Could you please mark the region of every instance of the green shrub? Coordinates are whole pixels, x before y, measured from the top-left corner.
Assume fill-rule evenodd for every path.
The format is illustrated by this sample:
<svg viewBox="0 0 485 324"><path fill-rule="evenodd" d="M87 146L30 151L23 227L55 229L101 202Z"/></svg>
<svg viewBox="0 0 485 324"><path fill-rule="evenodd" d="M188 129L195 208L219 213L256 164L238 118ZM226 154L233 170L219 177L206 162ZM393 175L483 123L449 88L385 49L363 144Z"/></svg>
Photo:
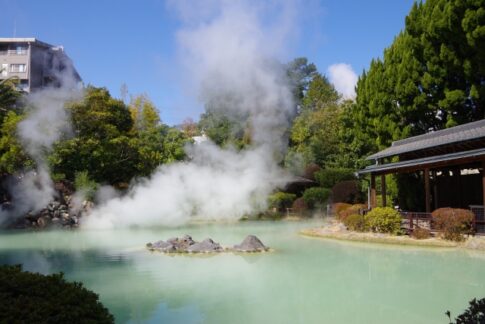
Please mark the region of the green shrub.
<svg viewBox="0 0 485 324"><path fill-rule="evenodd" d="M364 216L357 214L352 214L348 216L343 220L343 224L347 227L348 230L362 232L366 230L366 225L365 221Z"/></svg>
<svg viewBox="0 0 485 324"><path fill-rule="evenodd" d="M316 172L315 174L315 178L321 187L331 188L338 183L343 181L350 180L356 180L354 175L353 170L349 169L339 168L327 168Z"/></svg>
<svg viewBox="0 0 485 324"><path fill-rule="evenodd" d="M432 220L437 230L441 231L444 238L448 240L459 241L463 240L465 234L470 234L472 231L472 223L475 216L470 210L461 209L445 208L440 208L432 212Z"/></svg>
<svg viewBox="0 0 485 324"><path fill-rule="evenodd" d="M77 192L78 191L82 192L85 194L85 198L89 200L93 200L96 192L98 188L98 184L95 181L91 180L87 171L82 171L80 172L76 172L75 175L74 185Z"/></svg>
<svg viewBox="0 0 485 324"><path fill-rule="evenodd" d="M381 233L400 234L401 226L401 217L400 213L392 208L388 207L377 207L368 212L365 216L365 221L368 227L371 231Z"/></svg>
<svg viewBox="0 0 485 324"><path fill-rule="evenodd" d="M104 306L98 301L98 295L84 288L82 284L77 282L70 283L65 281L62 274L42 275L37 273L23 272L20 265L15 266L1 265L0 270L0 323L114 323L114 318Z"/></svg>
<svg viewBox="0 0 485 324"><path fill-rule="evenodd" d="M314 208L321 205L328 200L329 196L330 196L331 190L326 188L317 187L313 187L313 188L306 189L303 194L303 198L305 202L309 208Z"/></svg>
<svg viewBox="0 0 485 324"><path fill-rule="evenodd" d="M412 237L419 240L422 239L427 239L431 237L431 234L429 230L424 228L418 227L414 229L412 233Z"/></svg>
<svg viewBox="0 0 485 324"><path fill-rule="evenodd" d="M282 192L276 192L268 197L268 203L270 208L275 208L279 210L283 210L291 207L293 203L296 198L296 195L294 194Z"/></svg>

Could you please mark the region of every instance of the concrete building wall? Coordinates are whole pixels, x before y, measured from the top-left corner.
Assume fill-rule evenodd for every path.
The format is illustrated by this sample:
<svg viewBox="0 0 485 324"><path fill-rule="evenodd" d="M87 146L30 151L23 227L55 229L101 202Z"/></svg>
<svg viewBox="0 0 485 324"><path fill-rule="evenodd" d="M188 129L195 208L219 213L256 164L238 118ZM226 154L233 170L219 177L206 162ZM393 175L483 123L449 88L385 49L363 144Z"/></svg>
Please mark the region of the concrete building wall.
<svg viewBox="0 0 485 324"><path fill-rule="evenodd" d="M63 79L67 73L71 79L80 83L81 79L78 74L69 58L65 53L62 47L56 47L32 38L0 38L0 81L7 78L15 77L20 80L19 87L28 92L37 90L47 86L52 86L57 87L61 86Z"/></svg>

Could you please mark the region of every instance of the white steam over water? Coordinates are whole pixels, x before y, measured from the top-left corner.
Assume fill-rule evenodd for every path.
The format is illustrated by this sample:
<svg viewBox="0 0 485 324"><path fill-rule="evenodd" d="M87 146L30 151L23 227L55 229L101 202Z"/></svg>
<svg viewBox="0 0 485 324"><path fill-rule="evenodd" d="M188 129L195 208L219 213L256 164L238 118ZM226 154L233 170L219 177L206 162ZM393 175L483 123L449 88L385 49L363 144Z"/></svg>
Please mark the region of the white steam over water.
<svg viewBox="0 0 485 324"><path fill-rule="evenodd" d="M49 88L30 94L26 98L27 110L27 117L18 124L17 131L17 136L28 155L35 161L36 169L25 172L18 173L14 179L10 179L8 186L13 199L12 203L13 209L0 210L0 225L21 216L30 211L35 213L43 208L56 197L54 185L50 177L46 157L55 142L63 135L69 134L71 127L68 114L64 107L66 101L79 99L82 95L81 91L77 89L76 80L72 79L69 68L62 77L62 88Z"/></svg>
<svg viewBox="0 0 485 324"><path fill-rule="evenodd" d="M98 228L138 225L177 225L193 219L234 220L244 215L256 213L265 210L267 196L277 187L284 185L290 179L277 164L286 146L286 133L294 113L294 106L283 66L275 60L284 49L284 42L292 30L292 3L258 6L256 2L230 1L205 1L203 8L197 2L175 1L171 4L186 23L177 35L180 59L189 76L198 86L199 99L216 111L221 112L234 121L247 121L251 128L252 147L240 152L229 149L224 150L210 143L188 148L191 161L162 166L149 178L135 184L126 196L109 200L101 205L83 220L83 227ZM272 15L272 24L263 24L263 15Z"/></svg>

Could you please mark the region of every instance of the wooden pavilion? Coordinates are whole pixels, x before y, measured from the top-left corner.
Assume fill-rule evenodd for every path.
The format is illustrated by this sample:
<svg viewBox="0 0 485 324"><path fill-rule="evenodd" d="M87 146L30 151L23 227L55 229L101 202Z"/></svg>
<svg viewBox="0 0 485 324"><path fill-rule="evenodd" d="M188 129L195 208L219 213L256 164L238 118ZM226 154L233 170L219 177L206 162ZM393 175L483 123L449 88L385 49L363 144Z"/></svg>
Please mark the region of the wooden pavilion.
<svg viewBox="0 0 485 324"><path fill-rule="evenodd" d="M419 214L426 218L432 210L443 207L469 208L476 214L475 225L478 232L485 231L484 207L485 203L485 120L478 121L393 142L390 147L368 157L368 161L372 159L375 163L358 172L360 176L370 174L369 204L371 209L377 205L376 177L380 177L380 192L382 196L382 205L386 207L386 182L385 175L389 174L410 173L418 174L421 178L424 190L416 190L415 195L424 192L422 199L424 199L423 210L412 211L415 217Z"/></svg>

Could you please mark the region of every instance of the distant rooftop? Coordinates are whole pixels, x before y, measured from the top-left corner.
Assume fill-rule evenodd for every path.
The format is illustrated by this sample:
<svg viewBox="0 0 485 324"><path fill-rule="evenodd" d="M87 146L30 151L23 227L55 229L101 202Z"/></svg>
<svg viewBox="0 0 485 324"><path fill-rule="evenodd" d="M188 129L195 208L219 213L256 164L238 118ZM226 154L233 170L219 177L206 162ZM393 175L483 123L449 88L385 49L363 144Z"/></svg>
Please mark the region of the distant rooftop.
<svg viewBox="0 0 485 324"><path fill-rule="evenodd" d="M54 46L50 44L43 42L35 38L0 38L0 43L34 43L38 44L42 46L54 48L59 46Z"/></svg>
<svg viewBox="0 0 485 324"><path fill-rule="evenodd" d="M394 156L402 154L436 147L451 144L483 138L485 138L485 119L478 121L469 123L446 129L432 132L422 135L416 136L393 142L390 147L368 157L367 160L374 160L382 158Z"/></svg>

